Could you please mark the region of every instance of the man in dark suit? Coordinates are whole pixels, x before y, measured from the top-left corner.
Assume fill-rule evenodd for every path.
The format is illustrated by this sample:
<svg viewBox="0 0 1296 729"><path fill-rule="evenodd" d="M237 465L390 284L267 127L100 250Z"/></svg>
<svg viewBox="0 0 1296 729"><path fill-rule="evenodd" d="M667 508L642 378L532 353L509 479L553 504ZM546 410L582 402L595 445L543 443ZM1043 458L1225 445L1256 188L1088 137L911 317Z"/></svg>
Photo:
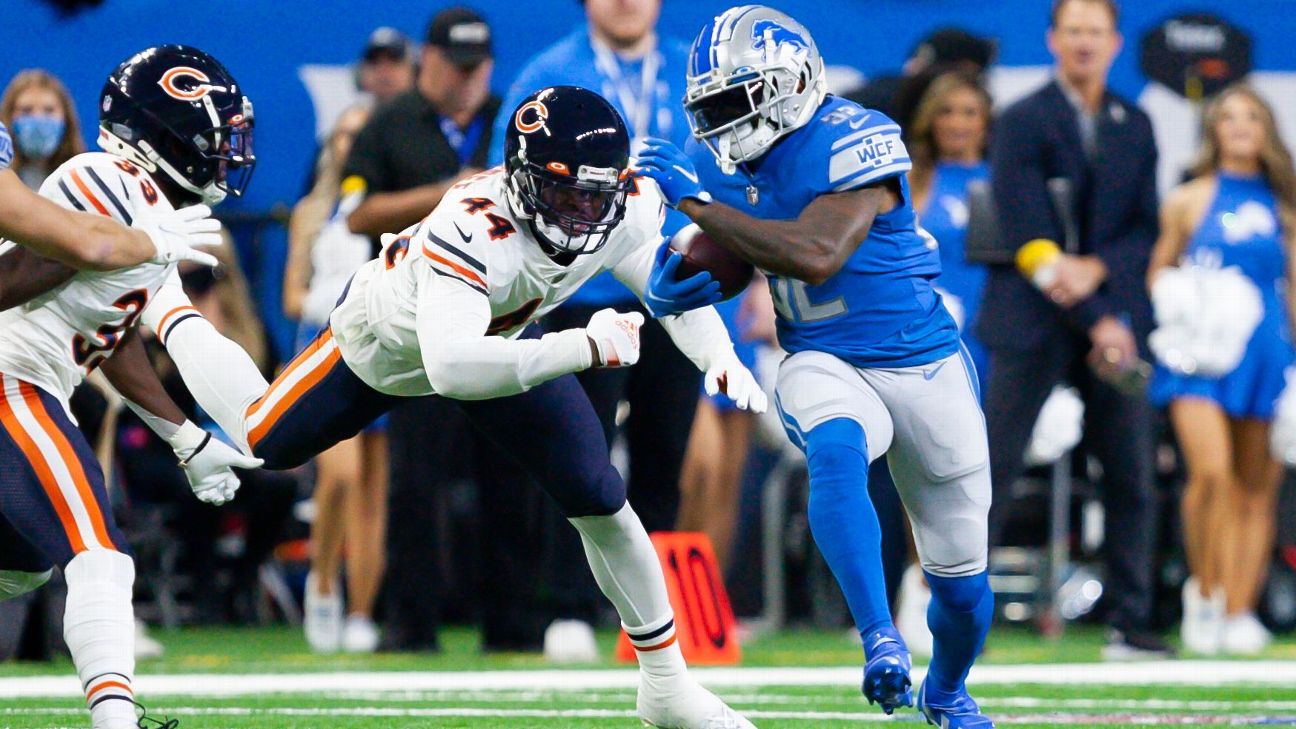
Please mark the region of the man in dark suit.
<svg viewBox="0 0 1296 729"><path fill-rule="evenodd" d="M1154 525L1150 407L1142 395L1126 394L1110 384L1136 364L1152 322L1144 281L1149 254L1157 234L1156 151L1150 120L1143 112L1106 89L1107 72L1122 44L1112 0L1055 0L1047 39L1056 61L1055 80L1006 110L997 124L992 152L993 190L1005 243L1016 248L1036 238L1064 241L1064 224L1049 195L1048 180L1065 177L1071 187L1070 213L1077 229L1079 247L1051 262L1050 280L1038 287L1011 266L993 266L984 296L978 334L991 352L990 379L985 403L994 486L990 525L991 545L999 543L1012 484L1023 472L1023 454L1040 409L1055 384L1067 379L1078 387L1086 404L1086 448L1102 462L1110 636L1104 655L1110 659L1144 658L1168 655L1164 642L1146 631L1152 599Z"/></svg>

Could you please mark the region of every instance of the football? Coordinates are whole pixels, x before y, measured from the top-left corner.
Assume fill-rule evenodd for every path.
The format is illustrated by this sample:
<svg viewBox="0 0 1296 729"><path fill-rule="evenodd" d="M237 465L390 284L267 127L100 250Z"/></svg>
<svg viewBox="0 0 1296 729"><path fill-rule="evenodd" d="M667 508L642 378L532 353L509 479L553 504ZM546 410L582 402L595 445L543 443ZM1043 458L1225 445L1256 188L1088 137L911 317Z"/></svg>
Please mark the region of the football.
<svg viewBox="0 0 1296 729"><path fill-rule="evenodd" d="M720 283L722 299L728 299L742 292L752 280L755 270L753 265L743 260L720 245L695 224L689 224L678 231L671 239L670 247L685 257L676 272L676 277L682 280L704 270L709 272L714 279Z"/></svg>

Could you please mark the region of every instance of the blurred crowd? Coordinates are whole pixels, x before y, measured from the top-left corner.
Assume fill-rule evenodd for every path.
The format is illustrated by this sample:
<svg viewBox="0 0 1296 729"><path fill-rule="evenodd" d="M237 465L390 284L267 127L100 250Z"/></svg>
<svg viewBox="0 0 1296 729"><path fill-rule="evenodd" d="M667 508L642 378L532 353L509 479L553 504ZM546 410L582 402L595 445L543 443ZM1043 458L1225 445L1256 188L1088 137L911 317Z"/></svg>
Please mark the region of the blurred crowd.
<svg viewBox="0 0 1296 729"><path fill-rule="evenodd" d="M1005 109L997 108L985 83L997 43L957 27L926 36L898 71L837 92L899 121L914 164L907 187L921 224L939 246L943 270L938 282L979 375L993 461L992 555L1042 545L1049 519L1041 488L1060 459L1075 477L1077 499L1101 509L1078 509L1072 549L1103 585L1102 599L1082 610L1111 627L1110 657L1170 655L1164 636L1177 626L1185 649L1197 653L1255 654L1272 638L1259 609L1275 548L1282 465L1270 452L1270 431L1291 354L1286 288L1296 225L1296 175L1267 100L1242 82L1226 87L1203 104L1199 161L1164 200L1157 195L1157 155L1147 115L1106 88L1106 74L1120 47L1118 8L1106 0L1058 2L1045 39L1056 68L1048 85ZM294 472L249 471L235 501L220 509L194 501L171 450L93 379L77 393L75 412L111 478L114 499L139 560L139 614L158 624L301 621L313 651L436 651L442 622L480 624L483 650L540 651L556 662L595 659L594 627L615 624L585 564L578 535L518 465L483 441L457 410L437 398L414 399ZM355 268L378 253L380 237L424 218L455 182L502 161L499 140L517 102L542 85L575 84L596 90L621 111L634 140L662 136L684 146L691 134L682 103L688 40L655 33L661 0L584 0L585 21L534 58L515 80L493 76L491 26L466 6L438 12L419 43L391 27L374 30L355 64L361 102L342 113L319 150L291 217L282 311L300 324L299 344L317 336ZM763 540L796 540L797 503L775 537L760 521L764 481L796 472L797 455L777 424L702 393L700 375L650 317L637 367L580 374L647 530L706 533L741 614L760 613ZM0 99L0 120L14 132L16 171L30 188L85 146L71 97L57 77L31 69L10 80ZM271 374L275 368L232 245L219 269L193 268L182 277L195 306ZM925 587L911 555L904 515L881 458L871 474L897 621L916 653L924 649ZM60 649L58 582L0 607L0 657L39 657ZM768 375L780 359L769 292L760 280L719 308L747 365ZM1228 300L1217 313L1234 345L1206 341L1193 294L1225 271L1238 271L1258 294L1251 312ZM641 309L628 290L608 276L593 281L546 322L560 330L605 307ZM210 427L159 348L156 365L191 419ZM662 233L672 235L686 221L670 211ZM141 631L140 655L161 650ZM813 570L800 561L790 591Z"/></svg>

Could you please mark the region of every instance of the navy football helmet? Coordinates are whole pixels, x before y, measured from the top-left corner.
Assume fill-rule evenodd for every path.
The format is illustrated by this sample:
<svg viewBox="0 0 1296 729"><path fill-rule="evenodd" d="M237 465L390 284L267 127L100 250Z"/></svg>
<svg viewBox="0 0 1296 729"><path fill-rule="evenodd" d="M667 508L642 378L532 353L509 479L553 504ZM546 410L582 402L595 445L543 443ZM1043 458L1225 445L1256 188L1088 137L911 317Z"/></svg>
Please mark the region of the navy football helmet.
<svg viewBox="0 0 1296 729"><path fill-rule="evenodd" d="M553 86L531 93L513 112L505 140L505 183L510 204L516 217L529 220L534 233L556 253L585 254L599 250L625 215L627 195L634 185L629 168L629 135L619 113L604 99L592 92L576 86Z"/></svg>
<svg viewBox="0 0 1296 729"><path fill-rule="evenodd" d="M210 206L218 203L228 195L240 196L249 183L256 162L252 146L253 111L251 103L219 60L198 49L180 45L160 45L141 51L120 64L107 79L101 95L99 145L106 151L127 159L153 173L162 172L178 186Z"/></svg>

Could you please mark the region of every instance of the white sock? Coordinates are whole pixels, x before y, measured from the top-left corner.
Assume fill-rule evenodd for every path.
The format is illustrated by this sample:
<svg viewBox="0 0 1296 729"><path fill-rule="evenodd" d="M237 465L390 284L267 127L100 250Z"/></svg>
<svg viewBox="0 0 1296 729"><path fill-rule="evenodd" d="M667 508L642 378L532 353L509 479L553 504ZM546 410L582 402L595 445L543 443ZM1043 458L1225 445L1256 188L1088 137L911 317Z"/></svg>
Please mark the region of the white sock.
<svg viewBox="0 0 1296 729"><path fill-rule="evenodd" d="M85 691L94 729L116 729L135 726L135 709L133 703L134 646L135 628L131 602L134 577L134 564L130 557L116 551L96 549L77 554L64 569L68 588L64 621L64 636Z"/></svg>
<svg viewBox="0 0 1296 729"><path fill-rule="evenodd" d="M650 540L638 517L627 502L617 513L607 516L578 517L568 520L580 531L586 555L597 583L616 609L636 651L642 670L653 675L672 675L685 671L685 666L675 635L673 612L668 599L663 572Z"/></svg>
<svg viewBox="0 0 1296 729"><path fill-rule="evenodd" d="M246 430L244 413L248 406L264 394L269 386L251 358L238 344L220 334L205 318L184 309L189 300L177 298L174 302L155 299L145 311L142 322L154 330L178 368L186 386L202 409L210 415L227 435L234 439L246 451ZM169 289L164 286L158 297Z"/></svg>

